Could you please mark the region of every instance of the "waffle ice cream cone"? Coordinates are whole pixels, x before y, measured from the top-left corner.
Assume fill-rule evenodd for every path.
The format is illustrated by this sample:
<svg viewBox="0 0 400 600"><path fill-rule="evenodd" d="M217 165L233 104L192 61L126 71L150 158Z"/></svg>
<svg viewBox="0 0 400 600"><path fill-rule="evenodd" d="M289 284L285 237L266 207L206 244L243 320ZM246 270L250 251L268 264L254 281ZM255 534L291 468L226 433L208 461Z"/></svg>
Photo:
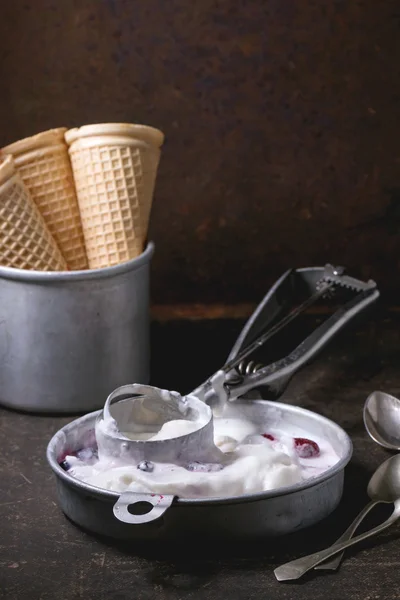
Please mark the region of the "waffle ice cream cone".
<svg viewBox="0 0 400 600"><path fill-rule="evenodd" d="M164 138L163 132L150 127L130 124L111 124L89 125L69 130L64 136L68 144L80 211L89 265L91 269L112 266L136 257L142 252L146 238L161 148Z"/></svg>
<svg viewBox="0 0 400 600"><path fill-rule="evenodd" d="M70 270L86 269L88 265L79 211L67 146L64 139L65 127L46 131L6 146L1 151L2 155L13 155L15 166L39 209L49 229L60 249L67 263Z"/></svg>
<svg viewBox="0 0 400 600"><path fill-rule="evenodd" d="M5 266L23 269L47 271L55 271L66 270L67 266L55 241L48 229L38 209L30 195L20 176L16 171L12 157L7 157L0 165L0 263Z"/></svg>

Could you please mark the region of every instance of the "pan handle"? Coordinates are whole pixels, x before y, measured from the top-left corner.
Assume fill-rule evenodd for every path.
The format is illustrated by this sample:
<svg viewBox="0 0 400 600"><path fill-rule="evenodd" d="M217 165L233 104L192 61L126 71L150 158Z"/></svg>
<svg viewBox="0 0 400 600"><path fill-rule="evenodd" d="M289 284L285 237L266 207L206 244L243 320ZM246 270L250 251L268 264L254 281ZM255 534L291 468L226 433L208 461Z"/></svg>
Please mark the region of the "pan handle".
<svg viewBox="0 0 400 600"><path fill-rule="evenodd" d="M162 516L171 505L174 499L174 495L146 494L140 494L132 492L124 492L119 498L113 507L113 511L114 515L119 521L130 524L142 524L154 521Z"/></svg>

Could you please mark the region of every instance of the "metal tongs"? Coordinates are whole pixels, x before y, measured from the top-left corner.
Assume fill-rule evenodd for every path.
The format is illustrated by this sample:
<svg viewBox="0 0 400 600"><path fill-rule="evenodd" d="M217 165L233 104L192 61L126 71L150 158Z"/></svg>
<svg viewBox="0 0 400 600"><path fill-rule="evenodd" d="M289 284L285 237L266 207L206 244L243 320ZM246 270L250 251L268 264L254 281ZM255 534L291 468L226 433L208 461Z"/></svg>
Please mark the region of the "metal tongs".
<svg viewBox="0 0 400 600"><path fill-rule="evenodd" d="M212 406L214 411L223 407L226 403L244 395L251 390L258 389L265 399L278 398L284 391L293 375L304 366L341 330L358 315L362 313L378 299L380 294L374 281L365 282L344 274L345 268L328 264L324 267L314 267L287 271L272 287L247 322L234 345L225 364L202 384L191 393ZM296 344L295 334L287 339L290 349L288 354L273 360L267 364L258 362L257 356L268 340L273 342L272 350L278 346L278 334L288 335L289 325L300 315L320 300L329 305L333 301L336 308L324 321L293 348L289 343Z"/></svg>

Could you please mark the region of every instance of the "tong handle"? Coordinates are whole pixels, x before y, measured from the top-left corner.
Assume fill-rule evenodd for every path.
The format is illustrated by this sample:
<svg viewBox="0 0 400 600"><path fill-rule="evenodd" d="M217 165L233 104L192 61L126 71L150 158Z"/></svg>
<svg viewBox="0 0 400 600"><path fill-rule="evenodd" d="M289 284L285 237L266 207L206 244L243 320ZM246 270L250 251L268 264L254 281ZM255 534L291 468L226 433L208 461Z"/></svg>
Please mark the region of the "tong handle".
<svg viewBox="0 0 400 600"><path fill-rule="evenodd" d="M272 337L302 313L315 303L317 299L324 295L334 284L333 282L325 284L299 306L295 308L287 315L283 318L269 330L255 339L252 343L224 365L223 370L227 373L238 366L242 361L250 355Z"/></svg>
<svg viewBox="0 0 400 600"><path fill-rule="evenodd" d="M245 376L242 381L235 383L235 379L232 383L227 382L229 389L229 395L231 399L236 398L257 387L268 387L274 395L279 395L283 391L291 377L302 367L309 363L335 335L357 315L362 312L379 297L379 291L371 287L360 293L338 310L313 332L287 356L252 373Z"/></svg>
<svg viewBox="0 0 400 600"><path fill-rule="evenodd" d="M364 282L344 274L344 267L334 267L328 264L324 267L315 267L286 271L273 285L247 322L235 343L223 367L191 393L206 402L221 406L228 401L236 398L257 387L268 388L268 392L276 397L282 393L293 374L312 359L346 324L378 299L379 293L375 281ZM237 368L244 359L250 356L269 339L331 289L337 287L352 289L356 295L332 315L285 357L245 375L240 374ZM307 297L299 306L293 308L294 301L300 297Z"/></svg>

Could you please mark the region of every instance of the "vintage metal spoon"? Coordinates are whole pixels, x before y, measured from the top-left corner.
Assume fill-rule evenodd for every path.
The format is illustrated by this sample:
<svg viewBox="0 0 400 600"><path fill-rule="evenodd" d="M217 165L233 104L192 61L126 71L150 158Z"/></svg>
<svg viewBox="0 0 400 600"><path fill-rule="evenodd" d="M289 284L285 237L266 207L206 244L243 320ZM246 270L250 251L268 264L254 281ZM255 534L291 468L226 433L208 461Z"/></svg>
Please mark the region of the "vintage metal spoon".
<svg viewBox="0 0 400 600"><path fill-rule="evenodd" d="M357 529L360 524L366 516L377 504L381 503L381 501L375 500L371 500L365 507L357 516L351 524L345 531L334 543L336 545L340 543L345 542L352 539L354 533ZM341 563L344 553L344 549L342 552L337 554L330 559L316 566L315 565L315 570L320 570L333 571L337 570Z"/></svg>
<svg viewBox="0 0 400 600"><path fill-rule="evenodd" d="M395 397L380 391L375 391L368 396L364 406L364 422L366 430L372 439L380 445L390 450L400 451L400 400ZM376 502L370 502L338 540L336 540L335 544L349 540L353 535L361 522L370 510L375 506ZM343 557L343 551L342 553L316 567L317 570L337 570Z"/></svg>
<svg viewBox="0 0 400 600"><path fill-rule="evenodd" d="M368 485L368 493L373 503L394 503L394 510L388 519L381 524L364 533L359 535L352 539L341 543L337 543L324 550L315 553L287 563L275 569L274 573L278 581L294 580L298 579L311 569L337 553L384 530L389 527L400 518L400 455L394 455L382 464L374 473ZM364 509L360 515L363 518L372 507L370 502Z"/></svg>
<svg viewBox="0 0 400 600"><path fill-rule="evenodd" d="M396 451L400 451L400 400L395 397L380 391L374 391L367 399L364 406L364 422L367 432L374 441L380 445L390 450Z"/></svg>

